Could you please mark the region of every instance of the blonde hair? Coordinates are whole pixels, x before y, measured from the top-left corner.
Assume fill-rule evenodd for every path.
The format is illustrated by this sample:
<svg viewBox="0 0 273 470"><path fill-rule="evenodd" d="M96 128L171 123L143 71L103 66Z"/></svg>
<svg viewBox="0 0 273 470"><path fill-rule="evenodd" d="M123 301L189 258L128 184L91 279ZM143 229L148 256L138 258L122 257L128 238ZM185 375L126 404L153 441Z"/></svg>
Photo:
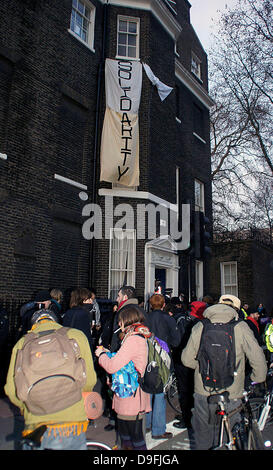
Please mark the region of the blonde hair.
<svg viewBox="0 0 273 470"><path fill-rule="evenodd" d="M63 299L63 294L61 290L59 289L53 288L50 292L50 294L51 298L55 300L59 303L61 303Z"/></svg>

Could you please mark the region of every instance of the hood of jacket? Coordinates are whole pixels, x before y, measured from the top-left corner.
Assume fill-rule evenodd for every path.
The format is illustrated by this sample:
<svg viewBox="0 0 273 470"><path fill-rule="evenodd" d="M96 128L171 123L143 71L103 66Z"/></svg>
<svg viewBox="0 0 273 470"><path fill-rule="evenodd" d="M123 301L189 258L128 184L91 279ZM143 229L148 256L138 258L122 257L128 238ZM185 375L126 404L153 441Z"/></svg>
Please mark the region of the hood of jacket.
<svg viewBox="0 0 273 470"><path fill-rule="evenodd" d="M230 306L223 304L216 304L207 308L206 309L203 314L204 317L209 319L212 323L227 323L234 319L238 321L238 314L235 309L234 309Z"/></svg>

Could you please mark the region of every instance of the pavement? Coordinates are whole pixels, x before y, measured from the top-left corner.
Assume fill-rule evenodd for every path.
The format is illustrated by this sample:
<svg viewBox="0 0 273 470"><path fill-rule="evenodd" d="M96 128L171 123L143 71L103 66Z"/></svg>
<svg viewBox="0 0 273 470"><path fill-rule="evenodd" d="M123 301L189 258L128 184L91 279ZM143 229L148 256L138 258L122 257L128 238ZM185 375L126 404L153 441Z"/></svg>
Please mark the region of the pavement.
<svg viewBox="0 0 273 470"><path fill-rule="evenodd" d="M7 397L0 398L0 451L20 450L20 445L21 433L24 426L24 421L19 409L12 404ZM191 436L186 429L179 430L173 426L175 420L176 412L167 404L166 414L167 418L167 423L166 430L173 433L173 439L168 439L158 440L152 439L151 432L146 433L146 444L148 450L157 451L186 451L191 449ZM105 432L104 428L109 422L107 417L102 416L95 421L91 422L87 430L87 440L98 441L107 444L112 448L116 443L116 435L115 430ZM263 432L264 441L270 442L270 445L264 450L273 450L273 424Z"/></svg>
<svg viewBox="0 0 273 470"><path fill-rule="evenodd" d="M24 426L24 421L19 409L12 404L7 397L0 398L0 451L7 450L20 450L20 445L21 433ZM93 440L103 442L112 447L116 444L116 435L115 430L109 431L105 431L104 428L109 422L107 417L102 416L95 421L91 422L87 430L87 440ZM185 431L178 429L173 426L175 419L176 411L175 413L167 403L167 425L166 430L173 433L174 438L178 435ZM146 433L146 443L148 450L155 449L160 449L162 445L166 448L167 441L165 439L161 440L154 440L151 436L151 432Z"/></svg>

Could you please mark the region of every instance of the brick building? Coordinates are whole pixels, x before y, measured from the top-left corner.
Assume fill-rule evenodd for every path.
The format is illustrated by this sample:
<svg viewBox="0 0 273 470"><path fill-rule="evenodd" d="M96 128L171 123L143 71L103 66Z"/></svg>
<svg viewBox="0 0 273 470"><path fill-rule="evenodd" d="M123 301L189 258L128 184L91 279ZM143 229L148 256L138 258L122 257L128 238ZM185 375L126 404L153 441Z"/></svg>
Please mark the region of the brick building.
<svg viewBox="0 0 273 470"><path fill-rule="evenodd" d="M182 204L191 206L191 220L195 210L205 212L211 222L211 206L209 110L213 103L208 94L207 57L190 22L190 3L186 0L173 2L163 0L1 0L0 5L0 172L1 177L0 198L1 203L0 250L0 298L29 299L34 290L46 287L70 288L76 286L94 286L100 298L114 297L119 285L125 282L136 285L138 295L148 295L153 292L156 277L176 295L181 291L199 296L210 289L207 256L179 248L169 229L170 214L174 213L181 225L183 219ZM105 105L104 82L105 58L146 62L158 78L174 90L162 103L155 88L144 72L139 113L139 152L140 182L138 187L124 187L99 180L101 134ZM99 239L85 239L82 232L83 223L89 218L81 213L88 203L97 203L102 210L103 236ZM150 239L147 234L148 227L147 214L138 223L145 232L141 239L136 232L138 206L153 203L160 213L156 218L156 235ZM116 207L125 203L131 207L132 226L123 230L123 241L118 238L117 222L122 214L115 215L109 228L109 222ZM184 229L190 226L190 217L184 219ZM107 222L109 230L106 238L104 227Z"/></svg>
<svg viewBox="0 0 273 470"><path fill-rule="evenodd" d="M231 233L224 233L220 236L216 237L212 247L211 268L211 276L210 281L211 291L216 299L221 295L227 293L231 293L239 297L242 303L247 303L251 306L258 306L261 302L265 306L267 313L272 312L273 306L272 288L273 284L273 248L272 239L263 230L254 229Z"/></svg>

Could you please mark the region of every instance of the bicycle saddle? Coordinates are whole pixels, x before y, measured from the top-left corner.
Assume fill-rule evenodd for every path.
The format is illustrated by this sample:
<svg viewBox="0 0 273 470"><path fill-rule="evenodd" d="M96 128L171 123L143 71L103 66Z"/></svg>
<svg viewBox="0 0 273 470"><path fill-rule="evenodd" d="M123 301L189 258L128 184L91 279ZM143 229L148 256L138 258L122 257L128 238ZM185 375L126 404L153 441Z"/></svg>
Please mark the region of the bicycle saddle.
<svg viewBox="0 0 273 470"><path fill-rule="evenodd" d="M218 394L212 395L210 395L207 399L208 403L211 404L217 404L220 402L224 402L228 403L229 401L229 393L228 391L224 391L224 392Z"/></svg>

